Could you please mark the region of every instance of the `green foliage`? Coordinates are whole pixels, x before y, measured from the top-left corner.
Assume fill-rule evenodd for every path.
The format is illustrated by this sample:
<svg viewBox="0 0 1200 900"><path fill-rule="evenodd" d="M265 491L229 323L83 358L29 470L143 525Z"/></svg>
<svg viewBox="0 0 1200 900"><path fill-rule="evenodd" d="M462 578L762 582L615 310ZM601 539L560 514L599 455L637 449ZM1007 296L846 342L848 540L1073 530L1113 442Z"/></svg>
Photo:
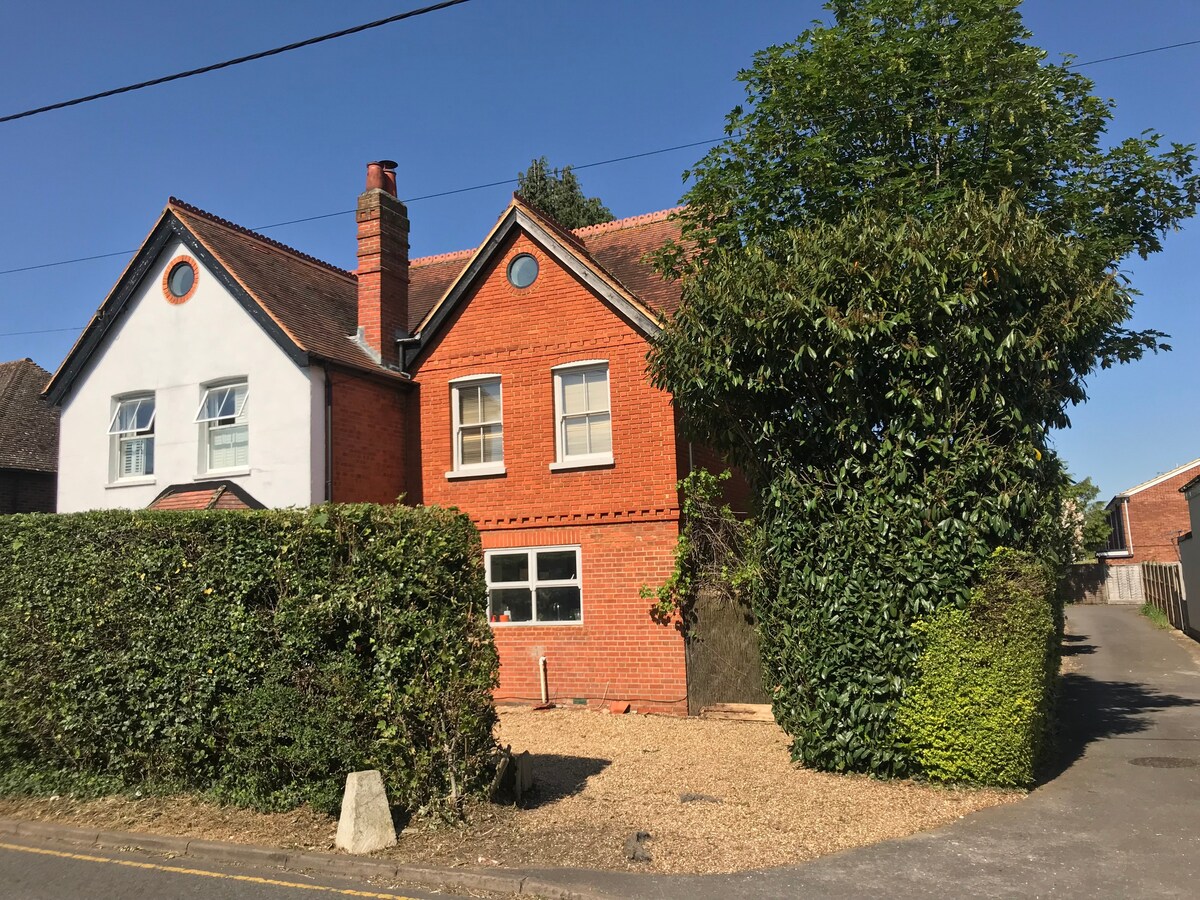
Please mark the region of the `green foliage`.
<svg viewBox="0 0 1200 900"><path fill-rule="evenodd" d="M913 626L921 646L914 680L905 693L895 722L898 739L920 775L938 781L970 782L1001 787L1030 787L1047 748L1058 672L1061 616L1055 605L1053 576L1032 554L1000 549L990 559L965 608L947 606Z"/></svg>
<svg viewBox="0 0 1200 900"><path fill-rule="evenodd" d="M721 486L731 478L730 470L715 474L705 469L695 469L677 484L683 500L682 511L683 525L675 551L675 565L670 577L658 588L642 587L641 597L655 601L651 608L651 617L665 622L678 613L686 623L699 589L715 591L730 602L746 602L758 578L757 555L754 543L757 531L752 521L738 518L723 500Z"/></svg>
<svg viewBox="0 0 1200 900"><path fill-rule="evenodd" d="M1066 64L1049 64L1020 19L1019 0L836 0L825 5L834 15L833 25L810 28L791 43L762 50L740 75L748 100L727 116L727 141L715 148L688 173L696 180L686 196L691 232L732 244L768 242L777 232L818 220L835 221L862 202L915 214L957 201L966 185L990 198L1010 189L1056 233L1078 235L1095 263L1112 265L1135 251L1143 256L1161 249L1161 234L1193 214L1200 188L1191 146L1172 144L1165 151L1158 133L1109 142L1106 135L1114 104L1092 95L1093 83Z"/></svg>
<svg viewBox="0 0 1200 900"><path fill-rule="evenodd" d="M490 694L499 665L485 617L486 597L478 535L466 516L431 508L326 505L308 510L185 513L108 511L72 515L0 517L0 784L29 792L72 785L87 792L116 785L206 791L223 800L270 810L307 802L323 810L336 811L347 771L380 768L392 803L412 810L447 811L488 782L494 717Z"/></svg>
<svg viewBox="0 0 1200 900"><path fill-rule="evenodd" d="M1088 476L1081 481L1073 481L1064 488L1064 514L1067 518L1067 526L1073 535L1072 562L1094 561L1095 554L1106 546L1111 531L1106 504L1097 500L1099 489Z"/></svg>
<svg viewBox="0 0 1200 900"><path fill-rule="evenodd" d="M1160 629L1166 629L1170 628L1170 623L1168 617L1162 610L1150 603L1146 603L1141 606L1139 613Z"/></svg>
<svg viewBox="0 0 1200 900"><path fill-rule="evenodd" d="M1193 213L1200 189L1191 146L1161 147L1156 133L1101 148L1112 105L1091 95L1091 82L1030 46L1014 0L834 0L832 25L807 30L795 43L762 51L742 78L749 102L729 115L727 140L694 168L682 243L660 253L660 268L682 279L682 304L650 353L653 380L671 393L685 427L744 469L757 496L762 568L754 605L775 712L801 761L820 768L904 775L915 767L907 746L896 741L895 716L923 649L914 625L944 608L964 608L991 552L1002 545L1030 551L1056 571L1070 561L1072 536L1063 518L1065 471L1047 444L1049 430L1069 426L1069 408L1085 400L1088 375L1163 347L1159 332L1127 330L1135 292L1114 267L1133 253L1157 252L1163 234Z"/></svg>
<svg viewBox="0 0 1200 900"><path fill-rule="evenodd" d="M547 215L564 228L571 229L612 221L614 216L598 197L586 197L578 180L570 166L559 169L550 169L544 156L532 161L528 169L518 175L518 193L524 201Z"/></svg>
<svg viewBox="0 0 1200 900"><path fill-rule="evenodd" d="M655 347L653 370L657 383L673 391L676 404L750 475L760 494L764 581L755 609L777 718L792 737L798 758L825 769L903 773L909 765L893 741L892 716L920 651L910 625L945 604L964 604L981 565L999 544L1032 549L1060 566L1070 559L1061 508L1062 468L1047 445L1047 430L1081 391L1082 377L1098 364L1093 349L1111 322L1126 316L1130 299L1121 282L1095 270L1073 239L1056 236L1007 195L996 204L969 193L960 202L924 219L860 209L834 225L819 223L787 233L774 255L757 248L715 250L711 265L684 282L684 305Z"/></svg>

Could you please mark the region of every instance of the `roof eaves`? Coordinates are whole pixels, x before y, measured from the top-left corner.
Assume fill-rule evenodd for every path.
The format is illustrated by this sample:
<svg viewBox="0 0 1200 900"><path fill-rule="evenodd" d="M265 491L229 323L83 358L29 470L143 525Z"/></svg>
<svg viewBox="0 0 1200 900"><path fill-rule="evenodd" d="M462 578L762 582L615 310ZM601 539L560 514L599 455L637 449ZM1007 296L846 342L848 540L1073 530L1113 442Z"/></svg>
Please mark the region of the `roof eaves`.
<svg viewBox="0 0 1200 900"><path fill-rule="evenodd" d="M1193 468L1200 467L1200 457L1139 484L1117 494L1113 499L1126 498L1155 486Z"/></svg>
<svg viewBox="0 0 1200 900"><path fill-rule="evenodd" d="M514 195L514 199L467 264L415 329L420 337L420 347L413 358L414 362L420 358L425 348L491 257L515 227L521 227L635 327L646 335L656 334L661 328L661 320L594 259L580 241L571 236L564 240L564 230L530 208Z"/></svg>

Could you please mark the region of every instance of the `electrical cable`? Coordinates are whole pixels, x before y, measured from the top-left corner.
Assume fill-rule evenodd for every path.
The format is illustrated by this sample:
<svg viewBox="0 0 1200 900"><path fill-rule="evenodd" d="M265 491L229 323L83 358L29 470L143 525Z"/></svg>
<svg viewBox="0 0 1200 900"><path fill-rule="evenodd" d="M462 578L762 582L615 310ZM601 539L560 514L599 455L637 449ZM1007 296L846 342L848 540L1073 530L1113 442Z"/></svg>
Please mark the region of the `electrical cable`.
<svg viewBox="0 0 1200 900"><path fill-rule="evenodd" d="M584 164L579 166L570 166L572 170L601 166L699 146L720 143L728 138L724 137L692 142ZM136 249L94 255L1 270L0 276L119 256L127 256L134 253ZM512 178L407 198L401 202L411 203L499 186L517 183L518 179ZM353 214L356 210L350 209L259 226L251 227L250 231L262 231L339 216Z"/></svg>
<svg viewBox="0 0 1200 900"><path fill-rule="evenodd" d="M1074 62L1065 65L1065 68L1079 68L1112 61L1130 58L1185 47L1200 45L1200 39L1177 43L1101 58L1076 63Z"/></svg>
<svg viewBox="0 0 1200 900"><path fill-rule="evenodd" d="M446 0L428 6L326 34L216 63L133 84L107 90L11 114L0 116L0 124L147 88L223 69L288 52L394 23L465 3L471 0Z"/></svg>
<svg viewBox="0 0 1200 900"><path fill-rule="evenodd" d="M57 328L26 331L4 332L0 332L0 337L18 336L44 334L64 332L81 332L85 326L80 326L75 328Z"/></svg>

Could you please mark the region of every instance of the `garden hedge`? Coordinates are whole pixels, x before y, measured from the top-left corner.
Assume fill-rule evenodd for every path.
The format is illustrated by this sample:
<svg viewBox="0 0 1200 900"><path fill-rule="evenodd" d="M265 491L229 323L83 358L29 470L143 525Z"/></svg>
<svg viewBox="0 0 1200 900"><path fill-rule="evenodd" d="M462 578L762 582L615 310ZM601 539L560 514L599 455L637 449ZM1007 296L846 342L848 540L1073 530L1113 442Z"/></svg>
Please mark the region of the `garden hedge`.
<svg viewBox="0 0 1200 900"><path fill-rule="evenodd" d="M1045 566L1029 553L1003 549L995 552L985 567L983 577L965 608L945 607L913 628L923 643L916 678L905 693L895 721L901 745L906 745L917 772L933 780L977 783L1005 787L1031 786L1048 743L1059 661L1060 617L1054 596L1054 582Z"/></svg>
<svg viewBox="0 0 1200 900"><path fill-rule="evenodd" d="M347 771L380 768L392 803L413 810L446 811L489 779L495 717L490 695L499 667L485 615L486 596L478 534L466 516L436 508L325 505L311 509L250 512L105 512L0 517L0 791L134 788L200 791L226 801L268 810L306 802L325 811L336 811Z"/></svg>

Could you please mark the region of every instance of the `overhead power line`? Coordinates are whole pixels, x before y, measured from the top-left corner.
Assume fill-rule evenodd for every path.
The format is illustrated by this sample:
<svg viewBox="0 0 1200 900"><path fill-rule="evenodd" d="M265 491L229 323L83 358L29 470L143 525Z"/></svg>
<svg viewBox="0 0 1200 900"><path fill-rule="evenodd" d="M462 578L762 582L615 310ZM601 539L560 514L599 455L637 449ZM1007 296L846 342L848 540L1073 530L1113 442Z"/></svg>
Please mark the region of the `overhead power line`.
<svg viewBox="0 0 1200 900"><path fill-rule="evenodd" d="M574 170L595 167L691 148L719 143L727 139L724 137L692 142L584 164L570 167ZM120 256L127 256L137 251L133 249L94 255L1 270L0 276ZM516 184L518 179L512 178L407 198L402 202L411 203L504 185ZM251 231L263 231L286 226L320 220L354 213L355 209L350 209L252 227Z"/></svg>
<svg viewBox="0 0 1200 900"><path fill-rule="evenodd" d="M68 332L81 332L85 326L79 326L72 328L58 328L23 331L0 332L0 337L20 336Z"/></svg>
<svg viewBox="0 0 1200 900"><path fill-rule="evenodd" d="M1177 43L1121 54L1080 62L1074 62L1067 64L1067 68L1078 68L1118 60L1192 46L1200 45L1200 39Z"/></svg>
<svg viewBox="0 0 1200 900"><path fill-rule="evenodd" d="M235 66L245 63L289 52L324 42L352 35L469 2L471 0L445 0L441 2L349 28L291 43L278 47L137 83L111 89L11 114L0 116L0 124L147 88Z"/></svg>
<svg viewBox="0 0 1200 900"><path fill-rule="evenodd" d="M237 64L351 34L462 3L469 0L448 0L443 2L373 22L255 54L162 78L0 118L0 123L137 89ZM579 170L632 160L693 147L716 144L728 138L722 138L692 142L579 165L570 168ZM1077 68L1192 46L1200 45L1198 39L1134 51L1123 54L1066 64L1065 68ZM136 250L125 250L1 270L0 276L131 254ZM404 202L411 203L516 183L517 179L511 178L408 198ZM255 227L250 230L261 231L350 214L355 210L342 210Z"/></svg>

